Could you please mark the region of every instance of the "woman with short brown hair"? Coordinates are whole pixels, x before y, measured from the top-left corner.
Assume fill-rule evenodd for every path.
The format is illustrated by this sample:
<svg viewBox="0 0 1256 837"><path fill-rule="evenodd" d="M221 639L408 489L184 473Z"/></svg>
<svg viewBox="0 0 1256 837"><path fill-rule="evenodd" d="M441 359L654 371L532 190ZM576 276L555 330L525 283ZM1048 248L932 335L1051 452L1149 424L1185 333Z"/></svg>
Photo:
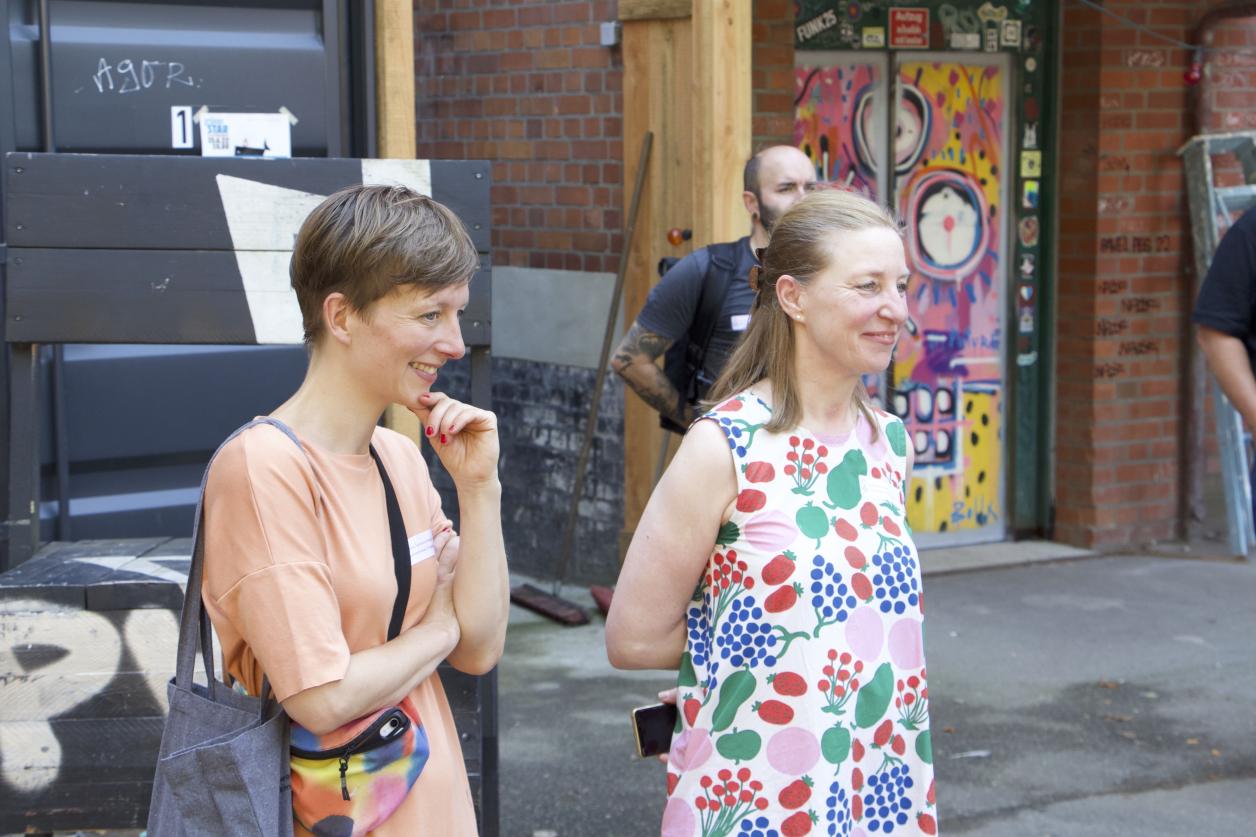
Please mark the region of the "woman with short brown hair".
<svg viewBox="0 0 1256 837"><path fill-rule="evenodd" d="M443 365L465 354L459 324L479 258L463 226L445 206L402 187L359 186L332 195L310 214L297 236L290 271L304 323L310 365L300 388L261 424L244 430L224 445L211 466L206 489L204 602L222 643L225 671L256 696L265 679L292 720L294 809L298 834L461 835L477 831L459 737L436 668L443 659L471 675L490 671L502 653L510 600L501 526L496 416L431 390ZM410 407L457 488L462 537L455 536L416 444L377 423L392 402Z"/></svg>

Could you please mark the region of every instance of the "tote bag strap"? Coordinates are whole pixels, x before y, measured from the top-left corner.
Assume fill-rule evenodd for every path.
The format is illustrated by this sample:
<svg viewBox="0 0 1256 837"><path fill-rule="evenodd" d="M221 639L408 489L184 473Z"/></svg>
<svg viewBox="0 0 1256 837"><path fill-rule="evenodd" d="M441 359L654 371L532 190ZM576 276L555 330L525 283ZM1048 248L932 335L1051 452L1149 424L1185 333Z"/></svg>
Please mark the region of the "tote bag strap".
<svg viewBox="0 0 1256 837"><path fill-rule="evenodd" d="M293 441L305 453L304 448L295 434L285 423L270 417L262 417L248 422L235 430L218 448L211 457L202 477L194 519L193 542L194 543L183 605L180 617L175 679L176 686L184 691L192 688L195 656L199 645L211 695L220 687L226 689L226 685L218 682L212 657L211 629L209 619L203 608L202 594L204 559L204 498L210 467L224 446L245 430L261 424L268 424L277 428ZM269 683L264 679L262 696L269 695Z"/></svg>
<svg viewBox="0 0 1256 837"><path fill-rule="evenodd" d="M221 685L216 675L212 652L211 624L203 605L202 595L204 560L204 497L210 466L225 445L248 428L263 424L274 426L287 436L305 453L305 449L291 428L276 418L262 417L246 423L232 433L219 447L211 458L202 478L194 520L193 551L180 622L176 669L176 685L183 689L191 688L196 653L199 646L211 693ZM369 449L377 468L384 488L397 589L387 634L389 641L399 636L409 597L411 582L411 565L404 521L394 488L380 456L372 445ZM260 696L265 697L270 693L268 678L264 677Z"/></svg>

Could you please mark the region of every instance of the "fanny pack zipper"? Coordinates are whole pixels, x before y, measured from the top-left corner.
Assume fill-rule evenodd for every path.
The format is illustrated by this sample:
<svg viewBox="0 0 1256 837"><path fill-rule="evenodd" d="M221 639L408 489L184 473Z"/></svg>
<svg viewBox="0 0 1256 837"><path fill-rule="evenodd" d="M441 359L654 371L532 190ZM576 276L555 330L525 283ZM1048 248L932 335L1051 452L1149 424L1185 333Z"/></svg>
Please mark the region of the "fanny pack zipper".
<svg viewBox="0 0 1256 837"><path fill-rule="evenodd" d="M313 751L290 746L290 753L297 757L309 760L327 760L338 757L342 797L347 802L351 799L347 784L347 771L350 758L359 750L368 751L392 742L410 726L409 716L397 706L390 711L385 712L352 740L341 746L327 750ZM376 736L386 723L398 716L402 721L402 728L392 737L378 741L371 747L365 747L373 736Z"/></svg>

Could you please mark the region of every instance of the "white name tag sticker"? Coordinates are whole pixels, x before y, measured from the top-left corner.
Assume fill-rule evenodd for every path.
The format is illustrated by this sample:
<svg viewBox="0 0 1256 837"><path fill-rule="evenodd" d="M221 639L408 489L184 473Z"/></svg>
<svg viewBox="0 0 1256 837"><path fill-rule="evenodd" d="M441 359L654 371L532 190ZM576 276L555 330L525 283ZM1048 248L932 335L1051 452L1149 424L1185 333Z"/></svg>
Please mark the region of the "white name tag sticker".
<svg viewBox="0 0 1256 837"><path fill-rule="evenodd" d="M411 565L416 565L435 556L435 551L433 537L431 530L425 530L408 539Z"/></svg>
<svg viewBox="0 0 1256 837"><path fill-rule="evenodd" d="M732 315L730 318L730 326L733 331L741 332L747 329L750 318L750 314L743 314L741 315Z"/></svg>

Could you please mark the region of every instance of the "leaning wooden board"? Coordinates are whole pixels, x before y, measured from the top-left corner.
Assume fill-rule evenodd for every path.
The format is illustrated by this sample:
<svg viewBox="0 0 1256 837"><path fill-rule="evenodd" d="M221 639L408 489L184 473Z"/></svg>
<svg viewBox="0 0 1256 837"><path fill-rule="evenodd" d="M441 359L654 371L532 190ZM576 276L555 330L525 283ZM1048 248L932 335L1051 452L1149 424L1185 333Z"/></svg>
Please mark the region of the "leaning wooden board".
<svg viewBox="0 0 1256 837"><path fill-rule="evenodd" d="M117 541L88 541L47 544L35 558L0 576L0 833L142 828L146 819L154 765L166 709L166 683L173 673L177 635L177 619L190 559L190 539L153 538ZM482 804L485 752L480 712L482 681L443 666L440 671L457 724L478 813Z"/></svg>

